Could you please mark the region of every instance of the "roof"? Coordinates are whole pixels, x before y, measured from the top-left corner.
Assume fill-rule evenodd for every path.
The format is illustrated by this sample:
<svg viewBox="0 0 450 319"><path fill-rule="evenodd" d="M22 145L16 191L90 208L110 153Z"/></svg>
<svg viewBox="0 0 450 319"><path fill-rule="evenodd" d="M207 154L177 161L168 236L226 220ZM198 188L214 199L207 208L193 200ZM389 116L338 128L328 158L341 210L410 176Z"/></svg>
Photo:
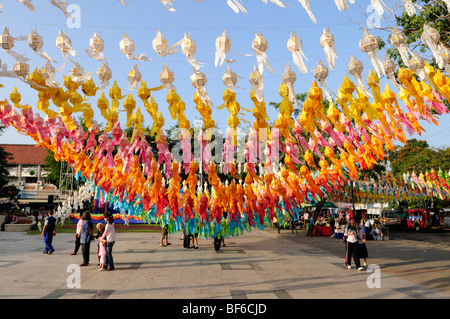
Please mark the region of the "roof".
<svg viewBox="0 0 450 319"><path fill-rule="evenodd" d="M45 165L45 158L48 154L48 151L42 147L41 147L36 144L32 145L26 144L0 144L0 147L3 147L5 151L11 154L13 159L8 160L8 165Z"/></svg>
<svg viewBox="0 0 450 319"><path fill-rule="evenodd" d="M330 202L325 202L322 207L325 208L336 208L338 207L334 204ZM317 202L312 205L314 207L319 203Z"/></svg>

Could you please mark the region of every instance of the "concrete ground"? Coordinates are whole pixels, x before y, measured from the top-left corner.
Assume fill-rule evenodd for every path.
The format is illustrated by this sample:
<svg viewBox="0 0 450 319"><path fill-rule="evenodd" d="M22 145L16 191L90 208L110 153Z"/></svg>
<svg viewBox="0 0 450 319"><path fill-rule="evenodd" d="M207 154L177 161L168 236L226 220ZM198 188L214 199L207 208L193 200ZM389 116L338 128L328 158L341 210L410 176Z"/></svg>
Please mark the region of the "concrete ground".
<svg viewBox="0 0 450 319"><path fill-rule="evenodd" d="M371 271L347 270L344 264L344 245L341 240L327 237L306 237L302 230L298 236L285 229L279 235L273 228L228 238L222 253L215 253L212 239L199 238L199 249L184 249L179 233L168 237L172 245L160 248L160 233L116 233L117 240L113 250L116 269L110 272L99 272L94 269L97 265L96 244L91 245L91 264L86 267L77 268L82 261L81 251L75 256L70 255L74 247L74 235L61 233L54 238L55 253L48 255L42 253L44 246L42 236L32 236L22 233L0 232L0 299L89 299L94 298L125 299L329 299L356 298L405 299L450 298L450 247L445 244L430 244L402 239L380 242L372 241L368 242L369 257L368 261ZM74 286L79 281L80 287Z"/></svg>

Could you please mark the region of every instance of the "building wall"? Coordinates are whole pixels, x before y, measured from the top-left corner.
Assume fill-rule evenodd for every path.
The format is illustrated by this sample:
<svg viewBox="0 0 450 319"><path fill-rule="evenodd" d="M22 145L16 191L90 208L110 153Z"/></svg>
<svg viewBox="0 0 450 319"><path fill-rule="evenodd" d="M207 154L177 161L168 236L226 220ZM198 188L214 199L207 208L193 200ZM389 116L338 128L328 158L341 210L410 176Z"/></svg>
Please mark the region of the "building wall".
<svg viewBox="0 0 450 319"><path fill-rule="evenodd" d="M8 167L9 175L8 177L9 181L8 185L13 185L20 189L21 189L29 184L39 185L41 186L45 185L45 178L48 174L48 172L44 170L41 165L22 165L11 165Z"/></svg>

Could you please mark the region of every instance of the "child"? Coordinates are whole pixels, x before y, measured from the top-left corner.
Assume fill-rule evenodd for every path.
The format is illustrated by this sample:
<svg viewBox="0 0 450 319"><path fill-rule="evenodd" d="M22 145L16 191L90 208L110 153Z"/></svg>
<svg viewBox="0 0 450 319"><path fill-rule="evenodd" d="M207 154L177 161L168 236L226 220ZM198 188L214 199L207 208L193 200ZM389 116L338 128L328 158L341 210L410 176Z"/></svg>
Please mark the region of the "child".
<svg viewBox="0 0 450 319"><path fill-rule="evenodd" d="M106 245L106 238L105 240L99 239L99 250L98 248L99 261L100 263L98 268L96 269L99 271L105 271L106 256L107 252Z"/></svg>
<svg viewBox="0 0 450 319"><path fill-rule="evenodd" d="M98 248L98 255L99 263L96 269L98 269L98 271L101 267L101 256L100 252L101 248L102 239L104 232L104 224L100 223L98 223L96 227L98 232L96 236L93 238L99 239ZM105 249L105 257L106 255L106 248ZM105 243L104 247L106 247L106 245Z"/></svg>
<svg viewBox="0 0 450 319"><path fill-rule="evenodd" d="M47 254L51 254L55 251L52 245L52 240L55 235L56 237L56 219L53 215L53 211L51 209L48 213L48 216L45 221L44 227L41 234L44 238L45 248L43 253Z"/></svg>

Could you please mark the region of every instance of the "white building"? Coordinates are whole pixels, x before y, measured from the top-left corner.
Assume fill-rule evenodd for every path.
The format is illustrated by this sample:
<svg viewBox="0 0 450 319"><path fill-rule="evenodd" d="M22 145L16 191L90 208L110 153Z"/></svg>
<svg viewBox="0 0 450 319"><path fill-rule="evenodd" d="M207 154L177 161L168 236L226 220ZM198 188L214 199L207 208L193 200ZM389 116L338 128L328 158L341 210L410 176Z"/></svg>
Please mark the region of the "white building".
<svg viewBox="0 0 450 319"><path fill-rule="evenodd" d="M45 183L45 178L49 172L44 171L45 163L45 158L48 154L47 150L39 146L35 145L5 144L1 144L5 151L11 154L11 159L8 160L9 181L8 185L13 185L18 188L20 197L17 203L22 207L35 207L41 205L52 203L59 195L58 187L54 185Z"/></svg>

